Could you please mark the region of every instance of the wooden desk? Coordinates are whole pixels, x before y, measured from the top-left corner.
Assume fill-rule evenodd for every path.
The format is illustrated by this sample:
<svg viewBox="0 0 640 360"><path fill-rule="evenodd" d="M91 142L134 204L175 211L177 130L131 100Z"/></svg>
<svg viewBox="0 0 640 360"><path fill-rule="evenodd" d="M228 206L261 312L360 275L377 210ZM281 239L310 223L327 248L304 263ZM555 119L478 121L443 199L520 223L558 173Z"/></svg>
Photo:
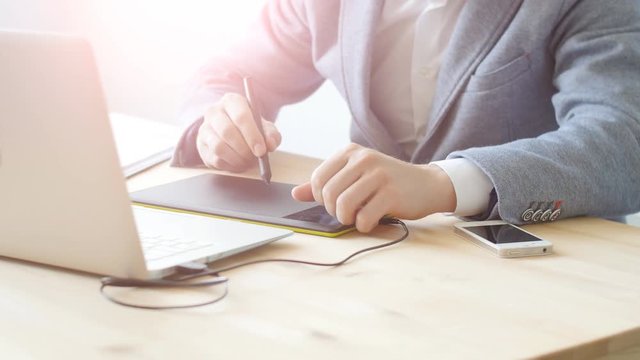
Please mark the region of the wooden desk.
<svg viewBox="0 0 640 360"><path fill-rule="evenodd" d="M526 228L554 243L555 255L535 258L500 259L452 233L455 218L437 215L410 222L411 234L406 243L360 257L346 266L328 269L291 264L266 264L230 271L230 293L222 303L192 310L150 311L125 308L108 302L98 294L98 277L4 259L0 259L0 353L3 359L30 358L126 358L147 359L170 358L192 359L235 358L247 359L426 358L517 358L539 356L554 358L592 358L640 343L640 229L599 219L579 218ZM224 261L232 262L281 256L328 261L339 259L355 249L397 237L402 231L393 227L381 227L369 236L354 233L335 239L298 235ZM274 181L303 182L318 161L282 153L273 155ZM207 170L170 169L165 163L129 181L132 190L202 173Z"/></svg>

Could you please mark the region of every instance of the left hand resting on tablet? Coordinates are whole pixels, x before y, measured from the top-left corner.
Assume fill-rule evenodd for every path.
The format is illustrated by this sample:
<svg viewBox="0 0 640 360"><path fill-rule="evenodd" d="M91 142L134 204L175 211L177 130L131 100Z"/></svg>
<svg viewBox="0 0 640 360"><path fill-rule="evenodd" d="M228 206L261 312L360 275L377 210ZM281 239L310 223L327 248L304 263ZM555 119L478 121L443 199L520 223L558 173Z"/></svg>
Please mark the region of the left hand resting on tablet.
<svg viewBox="0 0 640 360"><path fill-rule="evenodd" d="M360 232L370 232L384 215L390 215L405 219L417 219L438 212L454 212L456 205L456 195L452 184L447 174L436 165L426 165L410 164L356 144L351 144L344 149L326 160L313 172L310 181L294 188L291 195L296 199L302 201L315 201L324 205L328 212L345 225L354 224Z"/></svg>

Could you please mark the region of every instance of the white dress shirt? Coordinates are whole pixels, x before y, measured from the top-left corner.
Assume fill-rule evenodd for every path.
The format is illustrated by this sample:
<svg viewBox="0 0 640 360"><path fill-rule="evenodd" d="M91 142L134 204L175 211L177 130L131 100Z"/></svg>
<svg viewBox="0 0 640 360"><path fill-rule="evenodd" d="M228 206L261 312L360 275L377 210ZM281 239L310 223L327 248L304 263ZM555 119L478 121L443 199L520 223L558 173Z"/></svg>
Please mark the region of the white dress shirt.
<svg viewBox="0 0 640 360"><path fill-rule="evenodd" d="M441 62L458 17L466 0L386 0L374 41L371 81L371 108L378 118L385 124L395 141L401 145L407 155L411 155L425 135ZM433 162L447 173L451 180L457 197L455 214L463 216L478 215L486 210L493 185L487 175L468 159L450 159Z"/></svg>

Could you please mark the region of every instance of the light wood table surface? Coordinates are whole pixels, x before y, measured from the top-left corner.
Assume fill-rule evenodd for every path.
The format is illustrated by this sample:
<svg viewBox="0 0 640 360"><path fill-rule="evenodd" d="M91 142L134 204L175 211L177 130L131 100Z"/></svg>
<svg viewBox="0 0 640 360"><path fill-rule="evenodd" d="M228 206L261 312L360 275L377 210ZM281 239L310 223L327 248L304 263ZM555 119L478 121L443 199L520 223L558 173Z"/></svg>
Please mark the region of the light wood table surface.
<svg viewBox="0 0 640 360"><path fill-rule="evenodd" d="M168 358L193 359L229 358L234 359L419 359L467 358L490 359L537 357L565 359L596 357L640 345L640 229L596 218L577 218L525 228L554 243L554 255L533 258L501 259L454 234L452 225L459 220L452 216L436 215L408 223L412 232L407 242L359 257L338 269L279 263L257 265L227 272L231 280L228 297L218 304L195 309L162 311L136 310L112 304L98 294L99 277L0 258L0 357L4 359L38 358L97 359L103 358L160 359ZM259 258L287 257L320 261L335 261L357 249L391 240L402 234L399 228L384 225L368 235L353 233L334 239L299 234L223 261L227 264ZM304 181L320 161L278 152L272 156L274 181L297 183ZM128 181L129 189L134 190L199 174L210 170L174 169L162 164ZM253 170L243 176L257 176Z"/></svg>

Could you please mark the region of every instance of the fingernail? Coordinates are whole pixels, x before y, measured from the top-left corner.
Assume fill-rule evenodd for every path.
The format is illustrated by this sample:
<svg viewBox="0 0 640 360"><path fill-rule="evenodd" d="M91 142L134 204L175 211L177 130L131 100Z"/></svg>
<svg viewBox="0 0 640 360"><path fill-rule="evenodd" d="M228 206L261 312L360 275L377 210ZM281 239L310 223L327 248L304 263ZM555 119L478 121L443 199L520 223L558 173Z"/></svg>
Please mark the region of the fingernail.
<svg viewBox="0 0 640 360"><path fill-rule="evenodd" d="M266 151L266 150L263 144L259 143L254 146L254 155L258 157L263 156Z"/></svg>

